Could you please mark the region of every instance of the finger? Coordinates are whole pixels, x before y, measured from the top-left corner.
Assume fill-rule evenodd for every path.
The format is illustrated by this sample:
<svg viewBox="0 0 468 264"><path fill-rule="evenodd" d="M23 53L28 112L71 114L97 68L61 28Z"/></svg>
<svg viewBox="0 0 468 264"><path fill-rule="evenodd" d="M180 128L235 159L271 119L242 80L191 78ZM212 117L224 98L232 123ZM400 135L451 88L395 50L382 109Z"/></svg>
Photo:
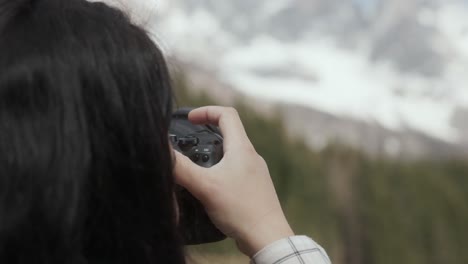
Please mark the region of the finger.
<svg viewBox="0 0 468 264"><path fill-rule="evenodd" d="M217 106L207 106L192 110L189 114L189 119L192 123L197 124L210 124L219 126L223 135L224 139L224 152L232 148L241 147L253 147L246 133L245 129L239 116L237 112L234 108Z"/></svg>
<svg viewBox="0 0 468 264"><path fill-rule="evenodd" d="M178 184L186 189L194 196L201 201L207 189L209 175L207 175L206 169L199 166L194 163L187 157L177 151L174 151L175 155L175 164L173 173L177 184Z"/></svg>

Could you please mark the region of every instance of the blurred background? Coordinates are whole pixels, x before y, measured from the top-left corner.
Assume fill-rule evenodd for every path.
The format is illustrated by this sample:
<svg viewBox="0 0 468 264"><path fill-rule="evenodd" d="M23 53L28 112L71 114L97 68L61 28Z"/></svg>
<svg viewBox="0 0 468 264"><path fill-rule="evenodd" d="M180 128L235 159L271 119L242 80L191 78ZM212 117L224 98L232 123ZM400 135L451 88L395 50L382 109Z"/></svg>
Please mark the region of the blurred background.
<svg viewBox="0 0 468 264"><path fill-rule="evenodd" d="M333 262L337 264L434 263L468 263L468 73L468 0L240 0L228 1L206 0L141 0L131 5L137 20L146 26L168 57L172 72L179 106L216 104L237 106L241 114L249 134L258 151L267 161L281 200L289 220L297 233L309 235L326 248ZM239 255L231 241L189 249L194 263L247 263L248 259Z"/></svg>

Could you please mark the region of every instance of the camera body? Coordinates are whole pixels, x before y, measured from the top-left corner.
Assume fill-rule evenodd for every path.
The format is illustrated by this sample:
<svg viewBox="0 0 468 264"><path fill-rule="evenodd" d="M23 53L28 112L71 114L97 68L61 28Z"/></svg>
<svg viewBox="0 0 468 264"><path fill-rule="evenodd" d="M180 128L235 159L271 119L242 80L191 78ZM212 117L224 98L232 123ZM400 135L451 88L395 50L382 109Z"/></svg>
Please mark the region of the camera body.
<svg viewBox="0 0 468 264"><path fill-rule="evenodd" d="M208 125L194 125L188 119L188 113L193 109L187 108L182 108L173 113L171 124L169 131L169 135L173 148L188 157L195 163L200 166L208 168L213 166L219 162L223 156L223 138L220 131L216 126ZM202 204L186 190L178 185L176 192L179 208L179 226L185 245L192 245L208 243L220 241L226 238L224 234L216 228L207 215Z"/></svg>

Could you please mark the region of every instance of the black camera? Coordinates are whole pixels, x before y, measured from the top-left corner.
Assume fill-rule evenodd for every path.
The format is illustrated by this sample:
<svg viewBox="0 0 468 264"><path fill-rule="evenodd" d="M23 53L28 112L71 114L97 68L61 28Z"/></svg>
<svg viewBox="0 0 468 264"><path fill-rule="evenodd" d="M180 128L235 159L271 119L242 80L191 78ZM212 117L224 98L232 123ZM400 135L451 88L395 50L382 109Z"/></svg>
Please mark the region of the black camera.
<svg viewBox="0 0 468 264"><path fill-rule="evenodd" d="M216 126L210 125L194 125L188 119L188 113L193 109L187 108L177 110L173 115L171 125L169 131L169 135L173 148L191 159L192 161L200 166L208 168L218 163L223 158L223 138L220 131ZM182 187L178 186L176 193L179 206L179 227L186 245L192 245L208 243L220 241L226 238L224 234L216 228L207 215L201 203Z"/></svg>

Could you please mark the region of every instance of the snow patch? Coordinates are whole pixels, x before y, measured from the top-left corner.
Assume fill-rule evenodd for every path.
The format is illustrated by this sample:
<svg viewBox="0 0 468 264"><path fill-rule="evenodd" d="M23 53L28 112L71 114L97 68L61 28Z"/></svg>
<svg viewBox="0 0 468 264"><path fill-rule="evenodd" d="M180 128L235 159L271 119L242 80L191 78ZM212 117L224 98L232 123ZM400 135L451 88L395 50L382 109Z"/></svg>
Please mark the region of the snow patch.
<svg viewBox="0 0 468 264"><path fill-rule="evenodd" d="M405 96L392 92L392 88L404 85L410 85L415 91L424 89L430 82L421 77L407 76L404 82L395 69L388 64L373 64L367 60L368 51L362 50L351 52L337 47L332 39L323 39L312 42L307 41L291 44L283 44L263 36L244 47L236 49L226 54L223 60L222 75L241 91L246 94L274 101L298 104L320 109L341 116L357 118L368 121L376 121L391 129L415 129L436 137L452 142L457 140L456 131L449 125L454 108L451 103L420 96L414 97L409 94ZM260 67L267 67L284 64L292 61L304 70L315 71L319 78L319 82L309 82L294 78L259 77L252 69Z"/></svg>
<svg viewBox="0 0 468 264"><path fill-rule="evenodd" d="M293 43L280 41L265 33L261 33L255 38L246 43L221 25L221 14L210 13L200 4L199 9L186 13L179 8L183 1L174 2L165 0L160 3L171 3L169 10L158 23L158 35L169 51L185 59L212 65L221 72L221 77L243 93L273 101L304 105L337 115L349 117L371 122L377 122L393 130L415 129L431 136L451 142L457 142L460 135L450 124L455 107L468 107L468 20L466 15L468 8L462 1L447 1L433 9L421 8L416 15L419 23L430 28L434 28L440 35L433 38L431 45L444 57L445 71L441 77L428 77L399 72L388 62L373 63L370 59L370 50L373 45L372 34L361 36L358 47L353 50L346 49L338 45L336 36L322 37L310 32L303 38ZM294 3L290 0L264 1L258 17L266 19ZM371 16L375 11L377 0L353 0ZM243 18L242 14L237 14L239 29L248 26ZM389 140L389 152L396 151L397 147ZM286 73L273 74L277 71L285 69ZM303 78L307 73L314 78ZM302 74L290 74L297 72Z"/></svg>

